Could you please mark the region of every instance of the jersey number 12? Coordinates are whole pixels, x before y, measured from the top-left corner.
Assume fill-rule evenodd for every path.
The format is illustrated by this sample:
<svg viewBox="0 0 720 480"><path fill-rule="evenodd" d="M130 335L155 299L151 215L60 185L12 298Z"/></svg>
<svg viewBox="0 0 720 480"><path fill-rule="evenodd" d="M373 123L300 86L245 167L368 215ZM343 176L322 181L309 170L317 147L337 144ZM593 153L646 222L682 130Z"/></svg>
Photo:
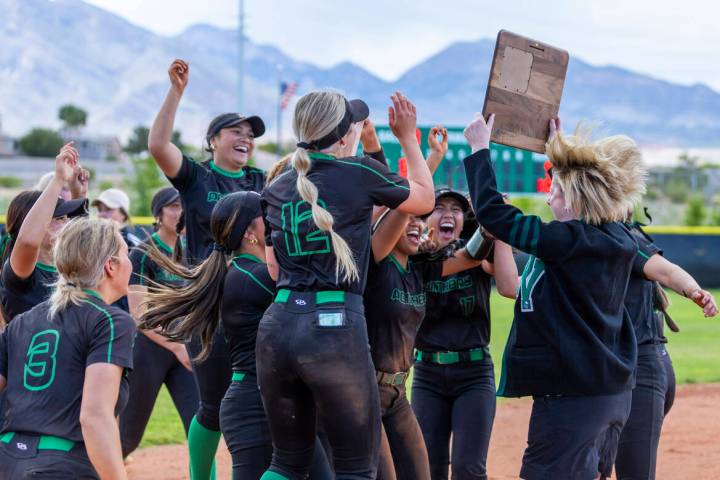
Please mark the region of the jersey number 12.
<svg viewBox="0 0 720 480"><path fill-rule="evenodd" d="M331 253L329 235L316 227L312 221L312 213L310 205L304 201L300 201L296 203L288 202L282 206L282 229L285 235L286 248L289 256L298 256ZM300 233L302 223L309 224L310 228L306 229L308 233ZM318 204L325 208L327 207L322 200L318 200Z"/></svg>

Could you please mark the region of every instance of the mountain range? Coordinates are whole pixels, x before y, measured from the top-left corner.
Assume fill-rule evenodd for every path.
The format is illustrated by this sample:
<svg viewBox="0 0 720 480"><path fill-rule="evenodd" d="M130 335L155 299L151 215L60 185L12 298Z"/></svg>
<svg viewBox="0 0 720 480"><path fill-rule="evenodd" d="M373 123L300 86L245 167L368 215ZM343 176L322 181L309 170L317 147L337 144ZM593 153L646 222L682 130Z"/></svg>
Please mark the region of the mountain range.
<svg viewBox="0 0 720 480"><path fill-rule="evenodd" d="M236 110L237 32L206 25L194 25L175 37L160 36L137 26L116 15L79 0L0 0L3 21L0 25L0 114L4 131L18 136L33 126L58 126L57 107L70 102L89 111L87 132L127 136L135 125L150 124L168 88L167 68L174 57L190 61L191 77L175 123L186 142L200 145L208 121L217 113ZM443 123L447 125L463 125L482 107L494 45L494 38L455 43L418 64L393 81L387 81L348 61L326 68L293 59L275 46L257 44L248 39L245 48L245 111L263 116L269 129L275 130L279 79L277 65L282 65L282 80L299 82L298 95L318 87L334 87L349 96L366 99L375 121L385 123L389 95L399 88L417 104L420 123ZM581 121L597 127L602 133L627 133L645 145L699 147L720 145L720 94L705 85L680 85L614 66L595 66L571 56L560 112L567 126ZM288 137L291 107L283 115L283 130ZM317 50L320 57L325 39L317 34Z"/></svg>

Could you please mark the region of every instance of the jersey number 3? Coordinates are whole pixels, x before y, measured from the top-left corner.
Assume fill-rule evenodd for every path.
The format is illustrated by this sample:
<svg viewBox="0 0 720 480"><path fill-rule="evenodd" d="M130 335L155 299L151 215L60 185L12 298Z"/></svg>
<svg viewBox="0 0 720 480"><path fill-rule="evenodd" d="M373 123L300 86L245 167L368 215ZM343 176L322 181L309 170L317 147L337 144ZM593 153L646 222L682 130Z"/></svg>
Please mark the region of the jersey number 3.
<svg viewBox="0 0 720 480"><path fill-rule="evenodd" d="M55 375L57 349L60 336L57 330L49 329L38 333L33 336L27 351L26 360L24 367L24 385L27 390L34 391L42 390L47 388L53 383Z"/></svg>
<svg viewBox="0 0 720 480"><path fill-rule="evenodd" d="M282 206L282 229L285 235L285 240L287 251L289 256L299 256L330 253L331 252L329 235L316 227L312 221L312 213L310 205L304 201L300 201L296 203L288 202ZM311 228L305 229L308 233L301 233L300 227L303 223L308 224ZM322 200L318 200L318 204L325 208L327 207Z"/></svg>

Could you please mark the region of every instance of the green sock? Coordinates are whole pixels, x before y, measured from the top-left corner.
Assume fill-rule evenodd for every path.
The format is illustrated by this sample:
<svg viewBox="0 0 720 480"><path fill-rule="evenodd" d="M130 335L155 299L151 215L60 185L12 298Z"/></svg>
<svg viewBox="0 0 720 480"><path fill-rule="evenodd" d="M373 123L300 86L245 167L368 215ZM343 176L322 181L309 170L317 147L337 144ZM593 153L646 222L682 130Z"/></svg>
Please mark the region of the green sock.
<svg viewBox="0 0 720 480"><path fill-rule="evenodd" d="M264 473L260 479L261 480L289 480L288 478L276 472L270 471L269 470Z"/></svg>
<svg viewBox="0 0 720 480"><path fill-rule="evenodd" d="M188 444L190 463L190 478L193 480L215 480L215 456L222 432L210 430L201 425L194 416L193 418L188 433Z"/></svg>

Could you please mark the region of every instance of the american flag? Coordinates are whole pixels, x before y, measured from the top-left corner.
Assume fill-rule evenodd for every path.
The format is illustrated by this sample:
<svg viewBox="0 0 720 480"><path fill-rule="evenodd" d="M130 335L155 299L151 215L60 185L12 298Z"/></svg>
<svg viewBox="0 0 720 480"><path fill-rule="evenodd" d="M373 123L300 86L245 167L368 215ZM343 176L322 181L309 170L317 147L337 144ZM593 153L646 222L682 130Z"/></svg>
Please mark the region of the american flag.
<svg viewBox="0 0 720 480"><path fill-rule="evenodd" d="M279 106L281 110L284 110L288 105L292 97L297 89L297 82L282 82L280 90L280 102Z"/></svg>

